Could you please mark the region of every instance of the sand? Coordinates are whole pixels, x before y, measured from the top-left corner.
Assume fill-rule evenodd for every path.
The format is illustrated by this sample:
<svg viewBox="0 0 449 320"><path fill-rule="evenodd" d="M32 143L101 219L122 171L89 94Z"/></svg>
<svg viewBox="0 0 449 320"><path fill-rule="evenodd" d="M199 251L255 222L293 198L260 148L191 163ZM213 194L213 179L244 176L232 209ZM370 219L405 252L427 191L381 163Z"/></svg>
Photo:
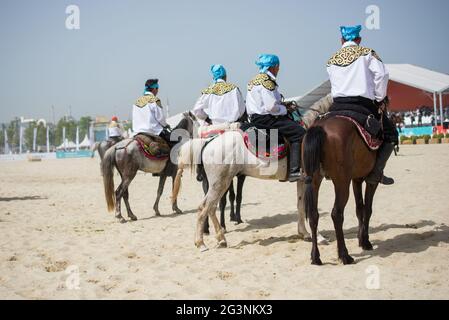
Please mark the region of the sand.
<svg viewBox="0 0 449 320"><path fill-rule="evenodd" d="M228 249L212 249L201 254L193 245L196 210L202 196L201 187L190 174L186 174L178 205L186 214L172 215L168 183L160 205L162 217L155 217L152 208L159 179L140 172L130 187L130 203L139 221L120 225L106 209L98 159L87 159L0 162L0 295L1 299L353 299L436 299L449 297L449 145L402 146L400 155L390 160L387 173L398 180L394 186L382 186L376 195L370 233L375 251L364 252L359 248L356 237L357 223L352 195L346 209L344 226L348 249L357 262L352 266L338 264L335 238L330 213L334 197L331 182L324 182L320 195L320 231L331 240L329 245L320 247L322 260L326 265L319 267L310 265L310 243L299 240L296 235L295 184L247 179L244 189L242 215L244 223L237 226L228 222ZM206 243L213 248L216 239L212 236L206 237Z"/></svg>

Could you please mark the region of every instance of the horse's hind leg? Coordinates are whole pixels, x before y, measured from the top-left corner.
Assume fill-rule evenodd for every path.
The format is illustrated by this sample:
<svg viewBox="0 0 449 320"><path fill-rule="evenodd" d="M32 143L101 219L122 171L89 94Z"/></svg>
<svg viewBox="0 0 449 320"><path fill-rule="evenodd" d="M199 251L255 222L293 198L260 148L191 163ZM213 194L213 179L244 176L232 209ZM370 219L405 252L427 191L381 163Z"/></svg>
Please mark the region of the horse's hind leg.
<svg viewBox="0 0 449 320"><path fill-rule="evenodd" d="M225 219L225 212L227 201L227 195L229 191L228 189L221 198L220 201L219 205L220 213L220 224L223 229L226 230ZM232 183L231 184L232 186Z"/></svg>
<svg viewBox="0 0 449 320"><path fill-rule="evenodd" d="M121 199L123 195L124 191L123 190L123 180L118 187L115 192L116 198L116 212L115 216L117 220L121 223L126 223L126 221L123 217L121 213Z"/></svg>
<svg viewBox="0 0 449 320"><path fill-rule="evenodd" d="M355 201L356 209L356 213L358 221L358 236L359 246L363 248L363 238L362 234L363 228L364 213L365 209L363 198L362 187L362 181L361 181L357 179L352 181L353 190Z"/></svg>
<svg viewBox="0 0 449 320"><path fill-rule="evenodd" d="M336 234L338 251L338 256L342 263L345 265L354 263L354 260L349 254L345 244L343 228L344 216L344 210L348 200L349 194L350 180L339 180L335 179L334 182L334 186L336 197L334 207L332 211L332 218Z"/></svg>
<svg viewBox="0 0 449 320"><path fill-rule="evenodd" d="M123 197L127 210L128 217L133 221L137 221L138 219L133 213L129 204L129 194L128 189L127 187L123 194Z"/></svg>
<svg viewBox="0 0 449 320"><path fill-rule="evenodd" d="M307 187L310 192L306 192L305 196L309 196L313 197L306 202L309 202L307 210L308 214L309 224L311 229L312 237L312 242L311 261L313 265L322 265L322 260L321 262L318 246L318 224L319 220L318 205L318 200L319 190L321 183L322 179L319 174L315 174L313 178L312 184Z"/></svg>
<svg viewBox="0 0 449 320"><path fill-rule="evenodd" d="M157 197L153 207L156 216L160 216L161 215L158 206L159 208L159 202L161 197L163 193L164 187L166 180L167 177L165 175L161 175L159 181L159 183L157 193Z"/></svg>
<svg viewBox="0 0 449 320"><path fill-rule="evenodd" d="M362 238L362 248L365 250L371 250L374 248L373 247L369 240L369 223L372 213L372 205L374 197L374 195L377 189L378 185L377 183L376 185L370 184L366 184L365 197L365 207L363 219Z"/></svg>

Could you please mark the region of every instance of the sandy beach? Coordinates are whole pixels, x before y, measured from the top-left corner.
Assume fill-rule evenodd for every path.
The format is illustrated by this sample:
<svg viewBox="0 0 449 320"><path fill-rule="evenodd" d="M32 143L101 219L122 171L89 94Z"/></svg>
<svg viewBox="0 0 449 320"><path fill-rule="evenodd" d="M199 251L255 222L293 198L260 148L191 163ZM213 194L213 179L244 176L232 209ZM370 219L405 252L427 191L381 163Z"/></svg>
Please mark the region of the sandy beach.
<svg viewBox="0 0 449 320"><path fill-rule="evenodd" d="M202 197L202 188L189 173L185 173L179 203L184 215L172 215L170 201L171 182L167 184L160 206L162 217L155 217L152 209L159 179L140 172L130 187L130 203L139 221L120 225L106 209L98 159L49 160L40 162L14 161L0 163L0 299L375 299L449 299L449 145L402 146L399 156L390 158L386 173L397 179L394 186L381 186L376 194L370 232L375 251L364 252L357 246L357 222L352 194L345 212L345 233L348 249L357 263L346 267L338 263L334 231L330 214L334 198L332 182L324 182L320 194L320 231L331 240L329 245L320 247L324 267L310 266L310 244L297 238L296 188L294 184L247 179L244 189L242 212L243 224L237 226L228 221L228 249L213 249L215 242L213 234L205 239L211 250L200 254L193 244L196 209Z"/></svg>

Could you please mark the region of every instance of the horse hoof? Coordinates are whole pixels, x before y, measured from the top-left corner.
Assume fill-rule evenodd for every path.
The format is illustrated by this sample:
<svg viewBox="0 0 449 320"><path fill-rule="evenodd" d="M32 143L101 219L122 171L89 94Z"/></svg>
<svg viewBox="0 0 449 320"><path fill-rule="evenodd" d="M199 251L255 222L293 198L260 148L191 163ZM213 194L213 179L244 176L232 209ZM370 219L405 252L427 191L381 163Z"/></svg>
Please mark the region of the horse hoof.
<svg viewBox="0 0 449 320"><path fill-rule="evenodd" d="M339 258L340 261L345 265L347 265L354 264L354 260L350 255L346 255L344 256Z"/></svg>
<svg viewBox="0 0 449 320"><path fill-rule="evenodd" d="M367 242L362 244L362 245L359 246L362 247L363 250L368 251L372 251L373 249L373 248L372 244L368 241Z"/></svg>
<svg viewBox="0 0 449 320"><path fill-rule="evenodd" d="M314 265L319 266L323 265L323 264L320 258L315 258L317 259L312 259L312 260L311 264Z"/></svg>
<svg viewBox="0 0 449 320"><path fill-rule="evenodd" d="M130 217L131 221L136 221L139 219L135 216L130 216L129 219Z"/></svg>
<svg viewBox="0 0 449 320"><path fill-rule="evenodd" d="M319 235L317 239L317 243L320 245L329 245L329 240L326 238L320 235Z"/></svg>
<svg viewBox="0 0 449 320"><path fill-rule="evenodd" d="M123 224L127 222L122 216L121 218L117 218L119 223Z"/></svg>
<svg viewBox="0 0 449 320"><path fill-rule="evenodd" d="M311 236L309 235L311 234L305 233L307 234L299 233L298 234L299 239L304 241L307 242L311 242L312 240Z"/></svg>
<svg viewBox="0 0 449 320"><path fill-rule="evenodd" d="M200 252L205 252L209 250L205 245L201 245L199 248Z"/></svg>
<svg viewBox="0 0 449 320"><path fill-rule="evenodd" d="M180 215L184 213L179 209L177 209L173 212L175 212L175 214Z"/></svg>
<svg viewBox="0 0 449 320"><path fill-rule="evenodd" d="M222 240L218 242L217 247L217 248L221 249L219 248L227 248L227 242L224 240Z"/></svg>

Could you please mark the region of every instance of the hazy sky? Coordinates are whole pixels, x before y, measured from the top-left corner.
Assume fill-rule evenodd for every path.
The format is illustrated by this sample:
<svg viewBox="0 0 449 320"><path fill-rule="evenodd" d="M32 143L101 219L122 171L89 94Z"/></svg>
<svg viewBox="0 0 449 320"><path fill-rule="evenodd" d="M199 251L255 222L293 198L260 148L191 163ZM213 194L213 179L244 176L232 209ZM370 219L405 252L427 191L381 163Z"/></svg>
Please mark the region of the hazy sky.
<svg viewBox="0 0 449 320"><path fill-rule="evenodd" d="M66 114L71 106L73 116L97 115L129 117L132 104L141 93L146 79L152 77L160 78L160 96L164 105L169 97L172 114L192 107L202 89L211 83L209 68L212 63L223 63L228 71L228 80L239 85L245 94L246 82L258 72L254 62L259 53L277 53L281 60L281 70L278 81L285 96L297 96L303 94L327 78L325 66L327 60L339 47L339 25L365 23L367 16L365 9L369 4L380 6L380 30L371 31L363 29L364 45L375 49L386 63L410 63L449 74L449 17L449 1L372 0L308 1L281 0L277 1L253 0L229 0L223 1L201 0L179 1L171 0L71 0L0 0L0 122L5 122L16 116L51 119L51 105L55 106L56 119ZM70 3L80 7L80 30L69 30L65 28L66 8Z"/></svg>

